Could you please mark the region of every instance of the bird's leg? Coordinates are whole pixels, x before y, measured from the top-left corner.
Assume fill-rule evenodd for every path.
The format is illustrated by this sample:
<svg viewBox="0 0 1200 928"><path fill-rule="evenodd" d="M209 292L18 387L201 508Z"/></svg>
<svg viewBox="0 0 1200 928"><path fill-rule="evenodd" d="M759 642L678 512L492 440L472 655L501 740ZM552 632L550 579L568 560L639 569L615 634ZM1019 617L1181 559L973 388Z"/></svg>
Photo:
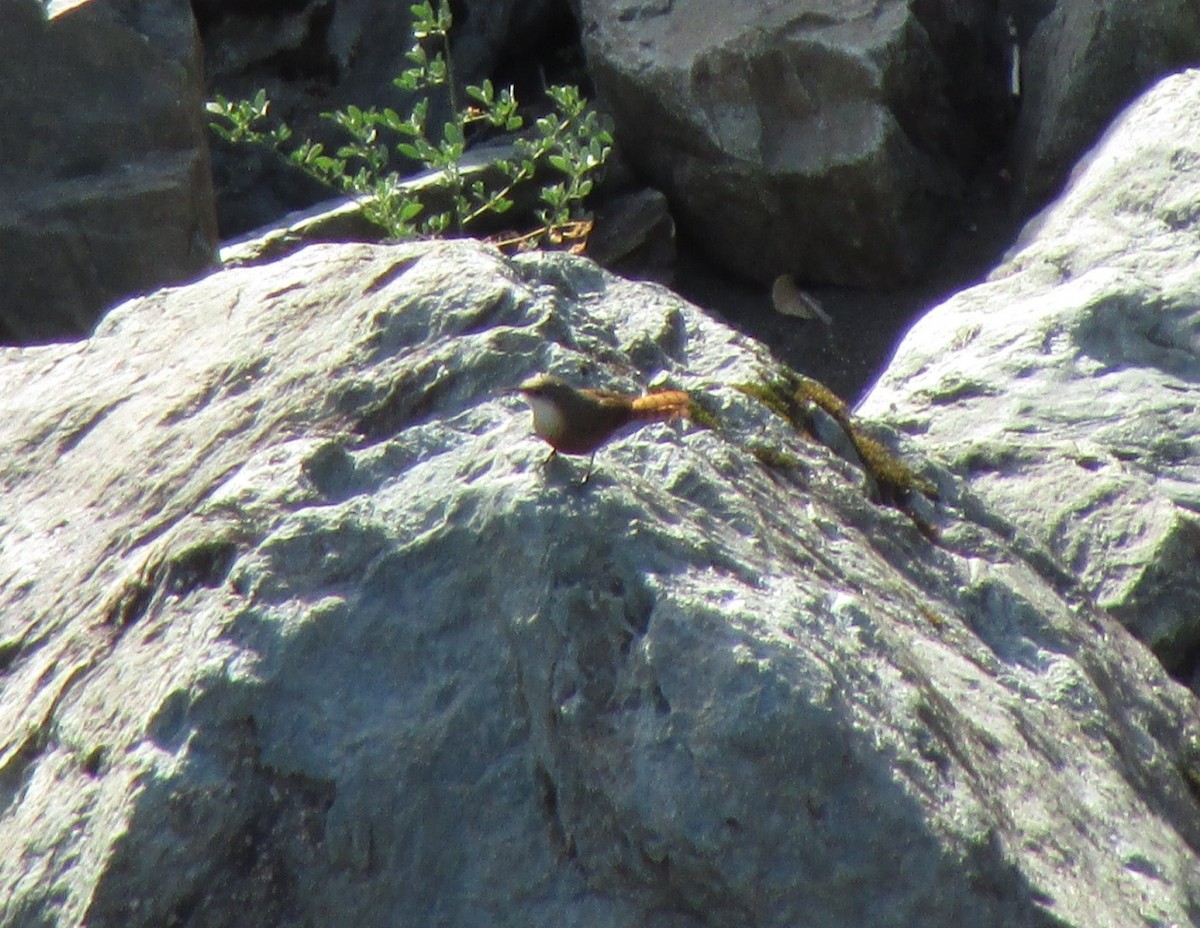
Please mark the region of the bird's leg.
<svg viewBox="0 0 1200 928"><path fill-rule="evenodd" d="M594 451L589 458L588 466L583 477L576 485L578 487L582 487L587 484L591 475L593 468L595 455Z"/></svg>
<svg viewBox="0 0 1200 928"><path fill-rule="evenodd" d="M552 447L550 453L544 460L542 464L543 468L547 466L557 455L557 449Z"/></svg>

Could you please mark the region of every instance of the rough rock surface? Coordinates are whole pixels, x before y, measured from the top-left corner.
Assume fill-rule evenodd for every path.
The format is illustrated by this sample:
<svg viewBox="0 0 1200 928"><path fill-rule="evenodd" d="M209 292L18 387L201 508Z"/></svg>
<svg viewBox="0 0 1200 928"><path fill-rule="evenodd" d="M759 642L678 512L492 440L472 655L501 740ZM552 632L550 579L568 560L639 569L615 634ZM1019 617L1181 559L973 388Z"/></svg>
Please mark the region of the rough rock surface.
<svg viewBox="0 0 1200 928"><path fill-rule="evenodd" d="M1200 6L1189 0L1032 0L1013 4L1021 34L1022 56L1022 100L1014 137L1015 170L1024 202L1038 205L1057 190L1078 158L1090 147L1121 108L1162 76L1200 60Z"/></svg>
<svg viewBox="0 0 1200 928"><path fill-rule="evenodd" d="M914 435L989 503L1061 560L1102 605L1154 648L1171 670L1200 688L1200 439L1200 70L1165 79L1123 114L1081 165L1066 193L1026 228L1021 242L988 282L958 295L924 317L901 343L893 362L860 409Z"/></svg>
<svg viewBox="0 0 1200 928"><path fill-rule="evenodd" d="M203 78L195 28L187 0L51 2L8 0L0 5L0 55L6 74L0 93L0 343L26 343L86 334L102 311L133 293L191 278L214 263L217 235L203 113Z"/></svg>
<svg viewBox="0 0 1200 928"><path fill-rule="evenodd" d="M810 283L896 286L923 273L949 221L967 180L997 146L1007 113L1006 35L993 5L984 3L910 3L897 0L848 3L679 0L675 3L580 0L581 29L596 89L616 120L618 140L641 173L669 196L683 232L699 242L710 259L733 274L768 284L783 272Z"/></svg>
<svg viewBox="0 0 1200 928"><path fill-rule="evenodd" d="M923 469L941 487L940 543L931 543L906 516L868 501L861 473L729 385L756 377L765 354L660 288L611 278L584 260L538 254L513 260L466 243L416 246L316 245L269 266L236 268L119 306L86 343L0 352L0 925L122 926L429 925L613 926L1116 926L1189 923L1200 905L1200 716L1195 702L1123 628L1092 607L1043 550L1005 541L1005 523L935 465ZM576 486L583 462L546 457L520 401L498 391L541 369L596 385L633 388L659 375L701 398L717 427L653 424L603 448L589 484Z"/></svg>

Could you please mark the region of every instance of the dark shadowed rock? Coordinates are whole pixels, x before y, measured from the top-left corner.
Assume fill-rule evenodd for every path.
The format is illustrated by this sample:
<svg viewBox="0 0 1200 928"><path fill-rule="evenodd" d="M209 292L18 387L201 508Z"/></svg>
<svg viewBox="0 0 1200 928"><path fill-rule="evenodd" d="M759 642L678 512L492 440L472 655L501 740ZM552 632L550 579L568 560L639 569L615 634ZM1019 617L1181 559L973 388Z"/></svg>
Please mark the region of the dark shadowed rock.
<svg viewBox="0 0 1200 928"><path fill-rule="evenodd" d="M1200 7L1190 0L1023 0L1013 4L1022 33L1022 99L1014 143L1015 168L1026 205L1037 207L1058 190L1074 163L1095 141L1118 111L1159 77L1200 60Z"/></svg>
<svg viewBox="0 0 1200 928"><path fill-rule="evenodd" d="M1200 584L1195 567L1200 551L1200 267L1196 262L1200 195L1200 72L1191 71L1165 80L1125 112L1080 166L1065 195L1027 226L1020 243L986 283L960 294L925 316L911 331L861 410L915 435L983 498L1078 576L1092 596L1152 647L1173 671L1200 689Z"/></svg>
<svg viewBox="0 0 1200 928"><path fill-rule="evenodd" d="M605 105L613 111L622 148L648 181L667 193L683 234L697 241L713 263L729 272L767 284L783 272L809 283L897 286L922 274L945 232L967 181L995 149L1008 117L1006 35L996 10L983 3L760 3L693 0L671 3L580 0L581 29L594 82Z"/></svg>
<svg viewBox="0 0 1200 928"><path fill-rule="evenodd" d="M359 105L366 105L363 96L385 93L398 73L412 65L405 56L411 42L413 3L397 3L386 0L350 0L332 5L316 0L291 0L275 3L248 3L243 0L195 0L196 13L206 36L206 57L209 74L219 82L251 74L275 73L286 78L333 78L339 99L346 94ZM499 63L524 53L568 15L565 0L457 0L451 6L454 17L455 63L461 81L476 82L492 74Z"/></svg>
<svg viewBox="0 0 1200 928"><path fill-rule="evenodd" d="M215 261L216 229L202 106L203 79L195 29L186 0L55 2L44 5L33 0L8 0L0 5L0 53L5 75L0 87L0 339L11 344L75 337L87 333L103 310L131 294L194 277Z"/></svg>
<svg viewBox="0 0 1200 928"><path fill-rule="evenodd" d="M1200 893L1200 723L1195 702L1034 543L1006 541L1005 522L941 467L919 465L941 490L938 545L906 516L867 499L863 474L729 385L755 379L769 364L763 352L657 286L627 283L578 258L536 254L512 260L472 243L413 246L315 245L270 265L238 268L119 306L86 343L0 353L0 897L0 924L113 926L436 925L607 926L1121 926L1189 921ZM546 458L520 399L502 392L535 371L627 390L655 381L691 389L716 426L652 424L601 449L589 485L576 486L584 461Z"/></svg>

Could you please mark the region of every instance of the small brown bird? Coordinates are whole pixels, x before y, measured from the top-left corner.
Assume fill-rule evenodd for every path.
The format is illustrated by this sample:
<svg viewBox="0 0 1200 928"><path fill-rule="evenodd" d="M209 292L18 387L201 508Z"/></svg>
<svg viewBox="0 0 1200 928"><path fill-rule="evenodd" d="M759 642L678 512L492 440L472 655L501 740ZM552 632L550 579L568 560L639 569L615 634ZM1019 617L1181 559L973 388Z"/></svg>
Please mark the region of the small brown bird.
<svg viewBox="0 0 1200 928"><path fill-rule="evenodd" d="M671 420L688 415L690 399L686 392L675 390L656 392L641 396L578 388L549 375L537 375L523 382L518 389L532 409L534 432L553 448L547 462L558 453L574 455L592 455L619 430L630 423ZM591 461L588 470L582 482L586 482L591 471Z"/></svg>

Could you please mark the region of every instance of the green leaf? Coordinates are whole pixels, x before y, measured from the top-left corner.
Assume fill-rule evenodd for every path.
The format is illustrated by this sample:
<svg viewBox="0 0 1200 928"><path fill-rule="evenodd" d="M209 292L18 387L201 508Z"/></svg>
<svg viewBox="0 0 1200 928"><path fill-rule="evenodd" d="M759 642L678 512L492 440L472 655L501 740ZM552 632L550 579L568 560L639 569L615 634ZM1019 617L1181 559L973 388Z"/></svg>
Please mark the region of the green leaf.
<svg viewBox="0 0 1200 928"><path fill-rule="evenodd" d="M448 0L439 0L437 25L444 31L449 31L452 25L452 19L450 7Z"/></svg>
<svg viewBox="0 0 1200 928"><path fill-rule="evenodd" d="M424 225L428 233L435 236L440 235L449 227L452 218L450 213L446 212L432 214L425 219Z"/></svg>
<svg viewBox="0 0 1200 928"><path fill-rule="evenodd" d="M400 143L395 146L397 151L405 157L418 161L422 160L422 155L415 144L407 143Z"/></svg>
<svg viewBox="0 0 1200 928"><path fill-rule="evenodd" d="M419 201L413 199L405 202L398 214L399 221L407 223L421 213L424 208Z"/></svg>
<svg viewBox="0 0 1200 928"><path fill-rule="evenodd" d="M465 92L467 96L477 101L486 107L490 107L495 104L494 90L490 80L485 79L482 85L466 85Z"/></svg>
<svg viewBox="0 0 1200 928"><path fill-rule="evenodd" d="M459 121L452 119L446 123L443 130L443 134L445 141L448 145L458 149L460 153L465 144L464 138L463 127Z"/></svg>

